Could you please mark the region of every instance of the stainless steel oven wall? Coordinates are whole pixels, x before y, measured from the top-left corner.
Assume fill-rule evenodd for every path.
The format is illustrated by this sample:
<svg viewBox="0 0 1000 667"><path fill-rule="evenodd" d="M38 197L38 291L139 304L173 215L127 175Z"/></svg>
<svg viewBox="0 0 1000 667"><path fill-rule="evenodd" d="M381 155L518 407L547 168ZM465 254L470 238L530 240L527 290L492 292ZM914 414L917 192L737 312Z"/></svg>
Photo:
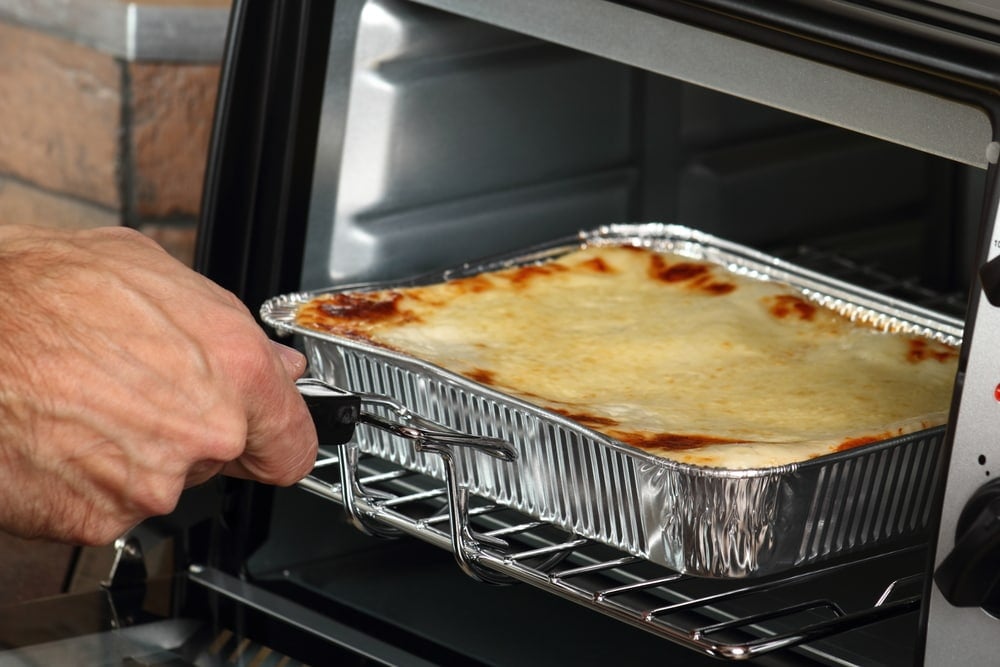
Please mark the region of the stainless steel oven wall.
<svg viewBox="0 0 1000 667"><path fill-rule="evenodd" d="M450 263L460 256L476 256L544 239L599 221L627 219L638 210L670 211L672 195L666 188L643 187L641 180L664 181L671 154L652 155L643 139L672 127L674 86L645 78L634 70L507 31L404 1L338 2L330 72L338 79L326 90L304 280L306 286L403 275ZM640 107L657 107L657 124L647 128ZM352 21L340 21L344 11Z"/></svg>
<svg viewBox="0 0 1000 667"><path fill-rule="evenodd" d="M394 279L513 249L609 222L660 221L681 223L742 242L764 246L822 238L876 257L894 253L895 271L934 271L936 282L951 280L952 258L927 263L926 249L942 247L942 231L929 223L956 201L952 183L965 183L967 169L929 155L667 77L611 59L405 0L347 0L337 3L323 107L302 282L305 289L359 281Z"/></svg>

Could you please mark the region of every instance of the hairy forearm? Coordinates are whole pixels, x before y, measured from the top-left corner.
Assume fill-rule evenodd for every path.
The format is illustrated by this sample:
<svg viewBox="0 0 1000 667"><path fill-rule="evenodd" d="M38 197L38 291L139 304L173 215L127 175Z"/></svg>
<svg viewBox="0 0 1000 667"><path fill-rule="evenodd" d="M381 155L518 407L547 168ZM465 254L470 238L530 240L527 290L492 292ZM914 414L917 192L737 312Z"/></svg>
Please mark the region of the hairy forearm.
<svg viewBox="0 0 1000 667"><path fill-rule="evenodd" d="M124 229L69 233L0 226L0 405L0 495L9 495L9 502L0 502L0 527L17 534L91 543L108 542L142 518L171 511L182 489L223 471L278 484L290 484L308 471L315 454L315 433L292 381L305 367L300 354L272 345L243 306L233 296L176 262L144 237Z"/></svg>

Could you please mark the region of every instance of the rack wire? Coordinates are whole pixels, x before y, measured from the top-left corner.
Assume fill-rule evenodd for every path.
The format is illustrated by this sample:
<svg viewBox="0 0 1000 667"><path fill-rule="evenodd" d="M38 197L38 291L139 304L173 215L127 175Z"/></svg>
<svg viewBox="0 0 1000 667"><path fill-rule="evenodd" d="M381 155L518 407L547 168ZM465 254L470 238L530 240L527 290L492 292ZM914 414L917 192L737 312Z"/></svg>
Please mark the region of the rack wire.
<svg viewBox="0 0 1000 667"><path fill-rule="evenodd" d="M917 611L921 598L923 546L903 546L861 557L759 580L711 580L688 576L571 534L481 498L474 498L464 510L474 533L477 571L487 583L524 582L696 651L724 660L746 660ZM360 529L382 536L408 535L455 553L464 548L456 542L451 516L456 509L446 484L374 457L358 457L354 444L331 451L322 448L314 474L300 482L301 487L318 496L352 508L349 515ZM827 592L814 597L808 585L831 575L880 564L888 574L876 591L846 592L846 600L830 600ZM344 469L352 474L345 500ZM911 569L900 577L900 561Z"/></svg>

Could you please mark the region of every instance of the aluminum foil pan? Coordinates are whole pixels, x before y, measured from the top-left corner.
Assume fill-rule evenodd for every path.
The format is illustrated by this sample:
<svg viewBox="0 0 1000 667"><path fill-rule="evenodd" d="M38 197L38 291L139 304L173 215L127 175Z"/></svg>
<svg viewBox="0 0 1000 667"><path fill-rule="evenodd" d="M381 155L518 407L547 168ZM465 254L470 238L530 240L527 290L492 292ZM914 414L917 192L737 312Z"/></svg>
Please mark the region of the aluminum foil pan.
<svg viewBox="0 0 1000 667"><path fill-rule="evenodd" d="M732 578L765 575L923 534L927 528L945 427L938 427L795 464L769 468L734 470L693 466L656 457L591 430L567 418L413 358L371 345L299 327L293 322L297 307L320 293L360 289L353 286L275 297L262 306L262 319L281 333L301 334L313 375L349 390L389 396L424 417L465 433L504 439L517 448L517 461L505 462L467 450L457 453L457 467L463 484L475 493L577 534L695 576ZM522 252L401 283L366 285L371 289L430 283L548 259L588 245L642 245L717 263L745 276L788 283L815 301L883 329L961 345L960 321L820 275L739 245L682 226L655 224L605 226ZM359 426L356 435L361 450L442 480L444 468L436 456L416 453L408 442L378 430Z"/></svg>

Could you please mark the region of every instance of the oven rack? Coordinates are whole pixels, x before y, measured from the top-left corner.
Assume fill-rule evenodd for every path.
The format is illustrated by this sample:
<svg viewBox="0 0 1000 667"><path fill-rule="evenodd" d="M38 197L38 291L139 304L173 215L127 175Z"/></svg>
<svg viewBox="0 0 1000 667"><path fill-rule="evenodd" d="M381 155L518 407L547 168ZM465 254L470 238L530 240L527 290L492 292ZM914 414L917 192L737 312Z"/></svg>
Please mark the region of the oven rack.
<svg viewBox="0 0 1000 667"><path fill-rule="evenodd" d="M448 479L445 483L377 458L360 454L356 444L349 443L332 450L321 447L314 473L299 483L300 488L344 506L350 522L363 531L381 537L412 536L453 553L463 571L488 584L527 583L701 653L725 660L746 660L792 646L823 658L817 640L916 612L920 606L924 547L911 545L760 580L711 580L688 576L566 532L466 492ZM829 586L817 593L810 589L825 577L873 567L883 575L875 589L843 591L845 599L829 599Z"/></svg>

